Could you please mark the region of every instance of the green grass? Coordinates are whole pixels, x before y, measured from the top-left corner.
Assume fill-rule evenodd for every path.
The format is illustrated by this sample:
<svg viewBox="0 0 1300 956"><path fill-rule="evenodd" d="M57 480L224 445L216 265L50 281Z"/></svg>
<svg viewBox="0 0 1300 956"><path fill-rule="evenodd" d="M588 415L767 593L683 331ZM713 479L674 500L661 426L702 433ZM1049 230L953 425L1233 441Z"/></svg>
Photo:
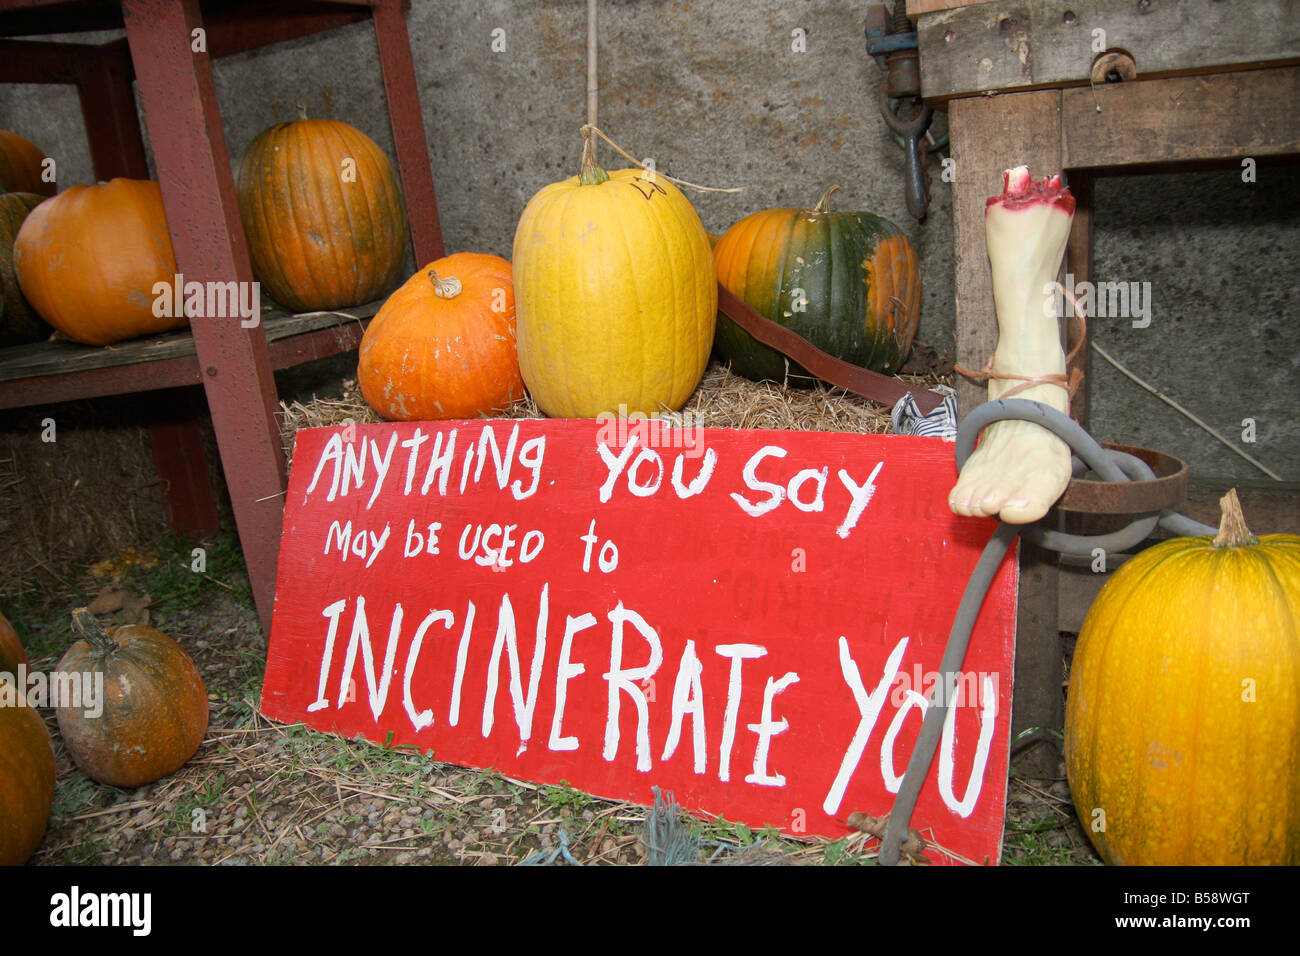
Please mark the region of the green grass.
<svg viewBox="0 0 1300 956"><path fill-rule="evenodd" d="M138 564L129 570L124 583L135 589L149 594L156 607L172 612L196 607L208 600L217 589L228 590L235 601L243 606L252 607L252 595L237 537L224 529L222 534L206 540L196 540L177 535L169 535L154 547L159 562L153 568Z"/></svg>
<svg viewBox="0 0 1300 956"><path fill-rule="evenodd" d="M178 801L171 814L173 829L180 834L188 834L193 832L194 810L207 811L219 803L224 794L225 774L221 773L204 781L200 788L187 794Z"/></svg>

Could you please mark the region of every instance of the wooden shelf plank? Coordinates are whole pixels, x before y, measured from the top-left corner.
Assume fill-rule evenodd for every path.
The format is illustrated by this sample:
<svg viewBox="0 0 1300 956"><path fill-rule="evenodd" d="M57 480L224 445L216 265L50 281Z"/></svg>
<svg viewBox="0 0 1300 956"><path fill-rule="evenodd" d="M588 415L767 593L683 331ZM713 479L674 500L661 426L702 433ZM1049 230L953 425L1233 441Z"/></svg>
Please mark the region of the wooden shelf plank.
<svg viewBox="0 0 1300 956"><path fill-rule="evenodd" d="M166 334L139 339L109 347L94 347L71 343L37 343L0 350L0 409L202 383L193 337L188 329ZM368 321L383 304L380 299L362 306L330 312L270 315L263 318L272 368L276 370L357 348Z"/></svg>
<svg viewBox="0 0 1300 956"><path fill-rule="evenodd" d="M1090 89L1062 90L1064 150L1063 165L1067 168L1108 168L1155 163L1241 158L1300 153L1300 116L1295 105L1300 98L1300 67L1292 66L1191 77L1166 78L1157 82L1126 82Z"/></svg>
<svg viewBox="0 0 1300 956"><path fill-rule="evenodd" d="M1255 0L1250 4L1200 3L1194 16L1180 3L1152 3L1145 8L1130 0L1098 0L1085 4L1074 0L1003 0L921 15L917 26L923 96L937 100L996 91L1089 84L1095 46L1126 51L1135 59L1138 78L1239 69L1300 61L1300 34L1294 28L1294 0Z"/></svg>

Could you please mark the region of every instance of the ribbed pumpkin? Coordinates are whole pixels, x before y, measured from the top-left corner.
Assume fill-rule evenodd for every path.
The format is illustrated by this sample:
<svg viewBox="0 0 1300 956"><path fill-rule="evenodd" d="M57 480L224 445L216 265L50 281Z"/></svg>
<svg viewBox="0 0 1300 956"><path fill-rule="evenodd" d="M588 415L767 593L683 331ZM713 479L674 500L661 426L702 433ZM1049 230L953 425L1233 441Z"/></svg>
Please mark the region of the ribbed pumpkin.
<svg viewBox="0 0 1300 956"><path fill-rule="evenodd" d="M33 342L48 337L52 329L30 306L23 295L13 265L13 246L15 237L30 211L47 197L33 193L12 192L0 194L0 346Z"/></svg>
<svg viewBox="0 0 1300 956"><path fill-rule="evenodd" d="M21 663L27 663L26 654L16 631L6 617L0 613L0 673L16 674L17 666Z"/></svg>
<svg viewBox="0 0 1300 956"><path fill-rule="evenodd" d="M0 866L21 866L40 845L47 826L55 787L56 767L49 733L38 712L31 707L0 704ZM13 683L0 677L0 699L12 696L16 689Z"/></svg>
<svg viewBox="0 0 1300 956"><path fill-rule="evenodd" d="M732 226L716 244L713 255L720 283L764 316L795 331L829 354L858 366L881 372L897 372L910 351L919 320L921 287L917 256L908 238L891 222L868 212L831 212L827 206L833 185L812 210L786 208L756 212ZM719 316L716 344L718 354L736 372L754 380L771 380L812 385L810 373L753 337L725 316Z"/></svg>
<svg viewBox="0 0 1300 956"><path fill-rule="evenodd" d="M359 349L358 383L365 399L380 415L391 420L432 420L475 417L503 409L525 394L517 359L514 297L510 262L491 254L459 253L435 261L415 274L389 298L367 328Z"/></svg>
<svg viewBox="0 0 1300 956"><path fill-rule="evenodd" d="M208 726L208 705L205 685L192 659L169 635L145 625L125 625L108 632L85 607L73 611L73 627L82 638L70 647L58 664L59 671L87 674L102 673L104 685L103 714L88 718L83 707L60 706L56 711L59 728L68 749L80 769L97 782L126 788L144 785L171 774L185 764L198 749Z"/></svg>
<svg viewBox="0 0 1300 956"><path fill-rule="evenodd" d="M42 181L42 164L46 157L42 150L24 137L10 131L0 130L0 191L15 192L29 192L47 196L55 195L57 183Z"/></svg>
<svg viewBox="0 0 1300 956"><path fill-rule="evenodd" d="M116 178L105 184L73 186L40 204L28 214L14 242L14 266L24 296L41 317L70 338L91 345L104 345L186 326L186 316L155 315L156 283L173 284L177 269L159 185L153 181Z"/></svg>
<svg viewBox="0 0 1300 956"><path fill-rule="evenodd" d="M1089 610L1074 654L1068 693L1065 752L1069 782L1080 820L1103 859L1115 865L1300 865L1300 535L1274 534L1256 538L1247 530L1234 490L1222 500L1223 520L1218 536L1173 539L1147 549L1120 566Z"/></svg>
<svg viewBox="0 0 1300 956"><path fill-rule="evenodd" d="M630 169L607 173L595 163L591 136L588 131L581 175L545 187L528 202L518 225L513 248L519 360L524 382L541 411L556 417L592 417L603 412L656 412L680 409L698 384L708 361L715 323L717 291L707 234L691 203L665 177Z"/></svg>
<svg viewBox="0 0 1300 956"><path fill-rule="evenodd" d="M304 109L299 120L275 125L259 134L249 145L238 166L236 184L240 210L254 273L268 294L279 303L298 312L349 307L372 301L392 289L399 279L406 248L407 221L399 180L389 157L368 136L345 122L307 118Z"/></svg>

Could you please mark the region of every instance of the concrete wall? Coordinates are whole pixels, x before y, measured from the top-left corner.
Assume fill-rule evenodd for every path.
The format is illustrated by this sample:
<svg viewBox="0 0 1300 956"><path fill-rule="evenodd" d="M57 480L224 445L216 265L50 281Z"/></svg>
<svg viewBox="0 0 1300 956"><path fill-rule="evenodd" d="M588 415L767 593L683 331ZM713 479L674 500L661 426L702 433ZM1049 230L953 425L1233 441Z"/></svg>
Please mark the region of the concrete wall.
<svg viewBox="0 0 1300 956"><path fill-rule="evenodd" d="M903 154L886 133L873 96L882 75L863 50L864 5L818 0L682 0L607 0L601 5L600 126L634 155L654 158L659 170L703 185L747 187L742 194L690 194L706 226L715 233L760 207L812 204L828 184L840 183L836 208L870 209L894 221L912 237L922 261L924 293L920 339L950 353L953 341L953 265L950 187L934 176L930 217L919 225L906 212L902 193ZM1242 418L1255 417L1257 443L1244 446L1293 481L1300 478L1300 428L1297 424L1297 346L1282 324L1297 312L1297 178L1295 169L1260 169L1257 184L1247 188L1235 172L1107 180L1098 185L1097 279L1151 282L1156 312L1145 331L1099 320L1093 328L1099 342L1198 414L1240 439ZM576 173L585 111L585 5L577 0L414 0L408 20L447 248L510 254L515 224L528 198L543 185ZM216 62L215 74L230 150L236 156L263 127L293 117L300 102L314 115L350 121L392 152L373 31L364 24ZM1161 448L1192 460L1194 474L1256 478L1258 472L1096 360L1092 422L1097 435ZM0 86L0 126L21 131L58 158L64 184L93 180L75 95L70 89ZM795 31L801 29L806 52L794 50ZM493 36L504 37L505 51L493 52Z"/></svg>

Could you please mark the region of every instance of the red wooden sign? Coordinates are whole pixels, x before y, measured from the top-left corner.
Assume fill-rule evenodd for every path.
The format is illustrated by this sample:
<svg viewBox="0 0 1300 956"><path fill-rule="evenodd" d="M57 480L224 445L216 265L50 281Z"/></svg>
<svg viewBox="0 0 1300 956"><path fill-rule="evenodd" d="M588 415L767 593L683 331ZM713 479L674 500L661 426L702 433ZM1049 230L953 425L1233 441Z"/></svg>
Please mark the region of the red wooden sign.
<svg viewBox="0 0 1300 956"><path fill-rule="evenodd" d="M656 784L689 809L798 834L846 835L850 812L887 813L910 755L960 596L995 522L952 516L945 502L956 475L951 446L937 439L823 433L670 428L646 421L500 420L371 425L299 431L290 480L261 713L350 737L418 746L445 760L649 805ZM912 823L960 859L995 862L999 857L1008 756L1017 563L1012 554L1002 565L979 617L940 749Z"/></svg>

